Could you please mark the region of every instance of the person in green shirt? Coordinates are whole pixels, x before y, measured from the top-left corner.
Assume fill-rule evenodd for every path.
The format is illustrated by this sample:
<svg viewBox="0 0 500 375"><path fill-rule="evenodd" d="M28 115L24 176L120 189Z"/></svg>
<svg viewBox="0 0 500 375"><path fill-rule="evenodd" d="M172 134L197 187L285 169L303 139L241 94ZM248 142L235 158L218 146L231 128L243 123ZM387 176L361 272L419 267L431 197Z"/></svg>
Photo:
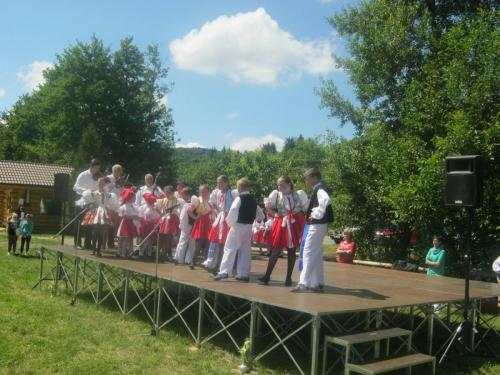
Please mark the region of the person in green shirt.
<svg viewBox="0 0 500 375"><path fill-rule="evenodd" d="M25 220L21 228L21 248L20 253L22 257L24 250L25 243L26 245L26 249L25 254L28 255L29 248L31 239L31 237L34 227L33 220L32 222L33 217L31 214L27 214L25 218Z"/></svg>
<svg viewBox="0 0 500 375"><path fill-rule="evenodd" d="M427 275L439 276L443 276L445 272L445 251L442 245L442 238L437 235L433 235L433 247L429 249L425 259L425 262L427 266Z"/></svg>

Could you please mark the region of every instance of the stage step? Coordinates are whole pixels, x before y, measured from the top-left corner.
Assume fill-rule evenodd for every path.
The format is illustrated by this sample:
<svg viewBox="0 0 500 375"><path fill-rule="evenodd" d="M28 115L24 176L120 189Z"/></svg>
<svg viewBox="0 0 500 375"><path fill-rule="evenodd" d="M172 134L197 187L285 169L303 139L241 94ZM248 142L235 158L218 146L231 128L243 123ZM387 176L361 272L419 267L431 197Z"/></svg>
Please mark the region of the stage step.
<svg viewBox="0 0 500 375"><path fill-rule="evenodd" d="M374 375L405 368L409 368L411 372L411 367L424 364L432 364L431 374L435 375L435 357L420 353L415 353L399 357L363 364L353 364L349 363L347 366L347 374L353 372L368 375Z"/></svg>
<svg viewBox="0 0 500 375"><path fill-rule="evenodd" d="M409 330L398 328L390 328L374 331L364 332L342 336L331 337L329 341L340 345L344 345L348 344L352 345L382 340L397 337L409 336L413 333Z"/></svg>

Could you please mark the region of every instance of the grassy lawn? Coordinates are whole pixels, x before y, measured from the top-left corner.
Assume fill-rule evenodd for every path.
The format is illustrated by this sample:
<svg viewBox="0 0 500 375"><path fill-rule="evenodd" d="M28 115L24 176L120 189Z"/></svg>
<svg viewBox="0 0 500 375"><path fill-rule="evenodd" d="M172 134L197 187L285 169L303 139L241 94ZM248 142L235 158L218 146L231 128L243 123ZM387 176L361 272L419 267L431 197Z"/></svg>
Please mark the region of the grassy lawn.
<svg viewBox="0 0 500 375"><path fill-rule="evenodd" d="M180 329L163 329L158 337L148 336L152 326L138 316L122 317L119 311L100 306L80 299L74 307L69 304L70 298L65 296L51 297L49 281L41 291L30 289L37 279L40 261L34 257L15 257L6 255L6 232L0 232L0 274L2 278L0 285L0 374L231 374L235 374L240 361L237 352L224 349L224 345L208 343L198 350L189 335ZM461 358L453 355L444 366L438 368L438 374L500 374L500 367L480 358ZM285 369L290 368L288 358L283 356L259 365L254 373L263 374L295 373ZM31 254L41 244L57 243L47 235L40 235L33 238Z"/></svg>

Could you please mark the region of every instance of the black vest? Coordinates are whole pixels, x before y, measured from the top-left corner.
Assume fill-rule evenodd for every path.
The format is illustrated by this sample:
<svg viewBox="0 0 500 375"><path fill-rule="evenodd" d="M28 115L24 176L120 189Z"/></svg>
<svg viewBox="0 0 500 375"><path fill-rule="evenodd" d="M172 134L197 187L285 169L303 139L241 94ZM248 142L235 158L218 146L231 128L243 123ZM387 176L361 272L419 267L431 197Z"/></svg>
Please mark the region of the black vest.
<svg viewBox="0 0 500 375"><path fill-rule="evenodd" d="M186 211L186 215L188 215L188 223L191 227L194 224L195 220L196 219L193 219ZM185 203L187 203L188 204L192 202L190 201L189 201Z"/></svg>
<svg viewBox="0 0 500 375"><path fill-rule="evenodd" d="M255 199L249 194L240 195L241 204L239 209L237 222L244 224L251 224L255 221L256 215L257 203Z"/></svg>
<svg viewBox="0 0 500 375"><path fill-rule="evenodd" d="M307 218L311 216L312 209L319 206L318 198L317 194L319 189L323 189L330 195L328 188L321 181L313 191L309 204L307 211ZM316 220L318 219L311 219L310 224L320 224L329 223L333 222L333 212L331 204L328 204L324 215L322 219Z"/></svg>

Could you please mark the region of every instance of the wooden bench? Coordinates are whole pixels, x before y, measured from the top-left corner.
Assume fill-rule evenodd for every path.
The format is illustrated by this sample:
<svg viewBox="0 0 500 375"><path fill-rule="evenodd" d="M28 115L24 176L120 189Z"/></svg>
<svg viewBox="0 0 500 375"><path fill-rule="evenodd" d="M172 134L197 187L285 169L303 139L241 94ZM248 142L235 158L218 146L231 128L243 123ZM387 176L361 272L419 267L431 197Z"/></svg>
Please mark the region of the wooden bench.
<svg viewBox="0 0 500 375"><path fill-rule="evenodd" d="M326 371L326 358L328 345L333 344L341 346L345 348L344 367L346 375L353 345L374 342L374 358L378 358L380 355L380 340L387 340L386 343L385 353L388 357L390 348L390 339L398 337L403 339L406 343L408 353L411 349L411 343L412 333L411 331L399 328L390 328L388 329L383 329L375 331L365 332L336 337L332 336L325 336L323 351L323 375Z"/></svg>
<svg viewBox="0 0 500 375"><path fill-rule="evenodd" d="M411 368L414 366L431 363L432 367L432 375L435 375L435 357L426 354L418 353L414 353L399 357L373 362L362 364L347 364L346 373L348 375L352 372L354 372L366 375L373 375L380 374L404 368L408 368L408 374L411 374Z"/></svg>

